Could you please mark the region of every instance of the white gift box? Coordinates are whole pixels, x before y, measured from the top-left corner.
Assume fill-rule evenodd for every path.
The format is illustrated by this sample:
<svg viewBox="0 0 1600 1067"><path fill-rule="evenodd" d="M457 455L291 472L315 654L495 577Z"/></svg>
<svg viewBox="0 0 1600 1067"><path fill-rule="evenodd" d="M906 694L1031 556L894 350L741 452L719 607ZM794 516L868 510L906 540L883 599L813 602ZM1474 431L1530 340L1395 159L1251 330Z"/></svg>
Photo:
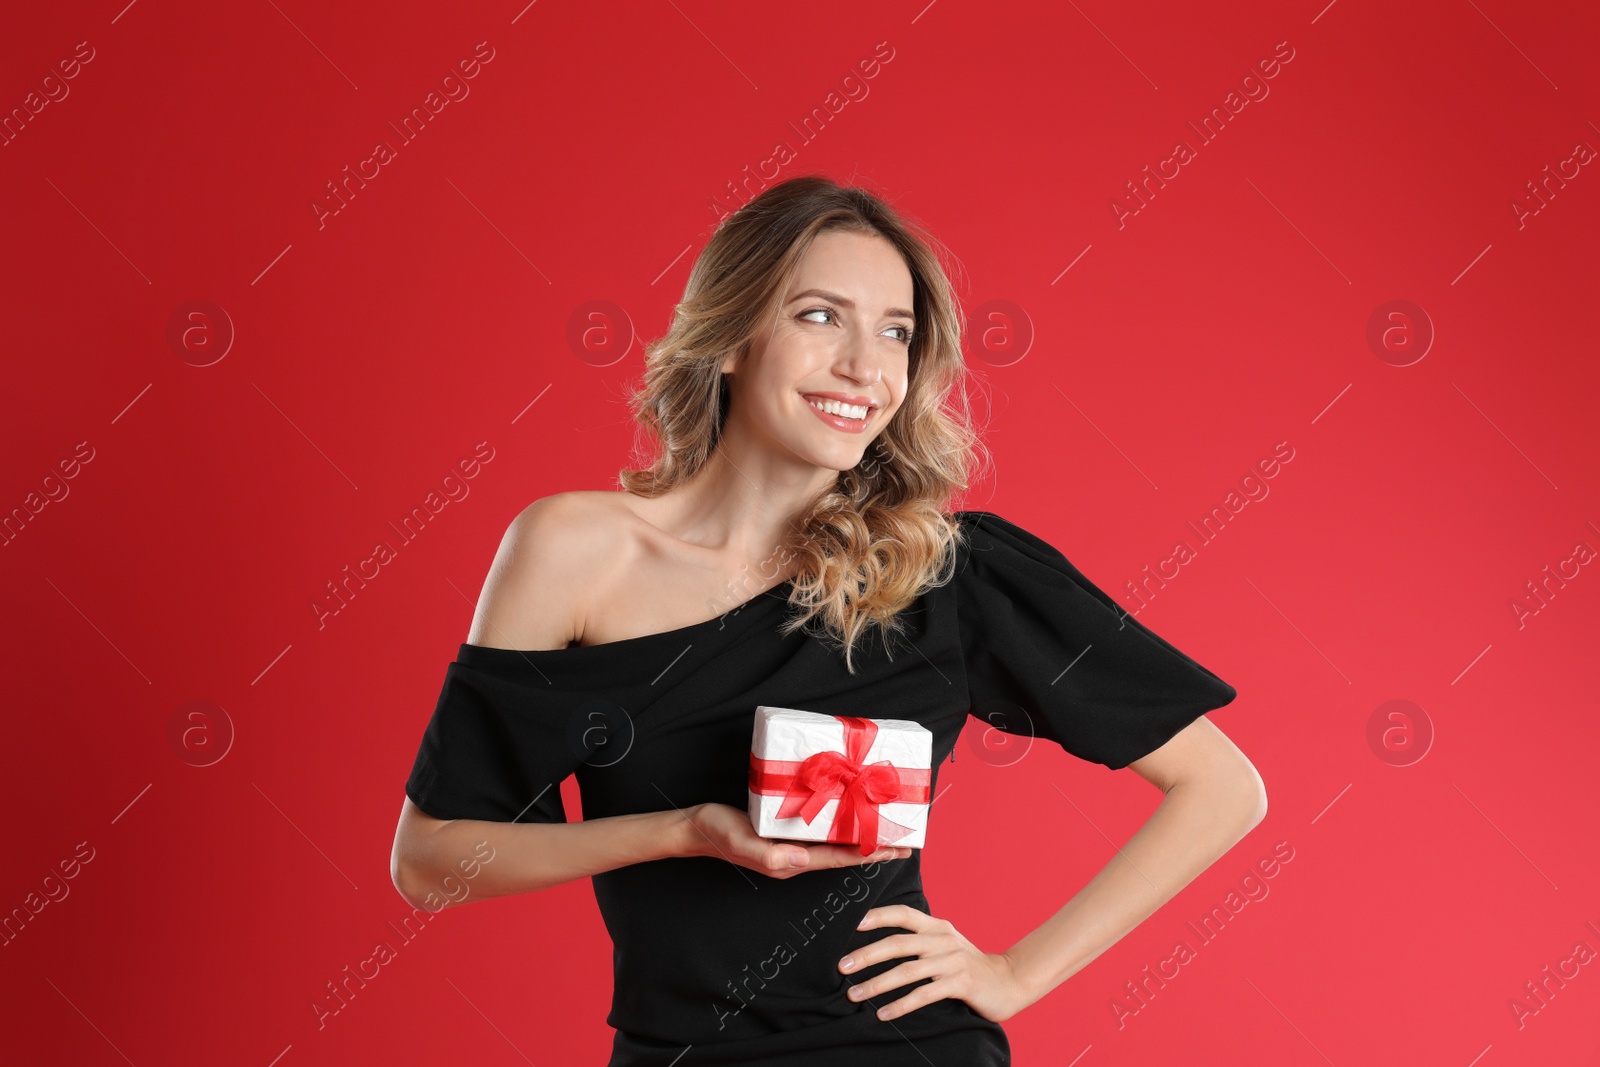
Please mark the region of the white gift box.
<svg viewBox="0 0 1600 1067"><path fill-rule="evenodd" d="M829 715L801 710L761 706L756 709L751 750L749 815L758 835L776 839L857 844L865 856L881 845L923 848L930 802L932 733L916 721ZM872 823L878 824L874 842L860 840ZM845 808L845 823L839 823L840 806Z"/></svg>

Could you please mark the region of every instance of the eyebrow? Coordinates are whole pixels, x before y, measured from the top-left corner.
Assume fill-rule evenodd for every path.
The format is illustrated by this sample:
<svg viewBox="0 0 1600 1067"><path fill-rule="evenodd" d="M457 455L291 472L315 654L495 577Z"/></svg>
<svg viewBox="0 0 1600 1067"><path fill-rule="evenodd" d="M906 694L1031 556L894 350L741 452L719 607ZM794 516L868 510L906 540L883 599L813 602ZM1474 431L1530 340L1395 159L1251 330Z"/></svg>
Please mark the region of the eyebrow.
<svg viewBox="0 0 1600 1067"><path fill-rule="evenodd" d="M853 301L840 295L822 289L809 289L790 298L787 303L793 303L808 297L820 297L850 309L854 309L855 305ZM913 312L900 308L887 308L884 314L889 317L900 317L916 321Z"/></svg>

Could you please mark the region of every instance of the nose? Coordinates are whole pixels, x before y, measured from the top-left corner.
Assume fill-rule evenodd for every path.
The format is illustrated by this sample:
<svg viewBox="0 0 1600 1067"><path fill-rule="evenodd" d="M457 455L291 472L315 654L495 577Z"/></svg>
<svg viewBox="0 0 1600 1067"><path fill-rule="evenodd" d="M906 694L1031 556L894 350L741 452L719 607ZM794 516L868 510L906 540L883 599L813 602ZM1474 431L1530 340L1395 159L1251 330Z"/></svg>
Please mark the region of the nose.
<svg viewBox="0 0 1600 1067"><path fill-rule="evenodd" d="M862 386L875 385L882 380L884 371L883 363L870 338L856 337L843 345L835 362L835 371L840 376Z"/></svg>

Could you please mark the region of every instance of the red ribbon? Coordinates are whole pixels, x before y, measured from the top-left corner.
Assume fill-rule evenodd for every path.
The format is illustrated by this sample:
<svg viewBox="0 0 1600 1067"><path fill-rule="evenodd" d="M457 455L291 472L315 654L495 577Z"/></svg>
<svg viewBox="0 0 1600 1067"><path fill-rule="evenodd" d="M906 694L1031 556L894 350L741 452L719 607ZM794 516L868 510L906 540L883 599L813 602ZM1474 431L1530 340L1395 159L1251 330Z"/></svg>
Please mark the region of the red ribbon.
<svg viewBox="0 0 1600 1067"><path fill-rule="evenodd" d="M844 751L818 751L802 761L766 760L751 754L750 789L760 795L783 795L776 818L789 818L799 814L809 825L830 798L840 799L827 841L845 843L860 841L860 854L869 856L878 846L881 820L888 844L910 834L912 830L879 813L879 805L889 802L928 803L931 777L930 768L901 768L886 759L865 766L864 761L879 727L872 719L849 716L833 716L844 725Z"/></svg>

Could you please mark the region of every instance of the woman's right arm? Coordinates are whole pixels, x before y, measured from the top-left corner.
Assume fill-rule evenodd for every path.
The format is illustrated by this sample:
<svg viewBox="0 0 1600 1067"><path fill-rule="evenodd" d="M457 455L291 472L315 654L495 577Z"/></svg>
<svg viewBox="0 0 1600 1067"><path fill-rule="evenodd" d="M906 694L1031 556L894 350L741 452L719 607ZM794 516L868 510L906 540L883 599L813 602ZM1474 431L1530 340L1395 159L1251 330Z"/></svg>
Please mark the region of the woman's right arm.
<svg viewBox="0 0 1600 1067"><path fill-rule="evenodd" d="M468 819L440 820L427 815L406 797L391 858L391 874L395 887L409 904L435 910L441 905L535 891L637 862L690 854L690 828L684 814L672 811L602 818L573 823L508 823Z"/></svg>
<svg viewBox="0 0 1600 1067"><path fill-rule="evenodd" d="M883 848L864 858L855 846L772 841L756 834L745 811L724 804L706 803L684 809L597 818L574 823L508 823L467 819L439 820L425 814L406 797L392 855L391 872L395 887L409 904L432 911L473 900L531 892L639 862L676 857L718 857L773 878L788 878L812 869L854 865L907 858L910 848Z"/></svg>
<svg viewBox="0 0 1600 1067"><path fill-rule="evenodd" d="M424 813L408 796L404 801L391 856L391 880L406 902L433 910L471 900L531 892L639 862L675 857L716 856L773 877L786 878L810 869L909 857L908 848L890 848L864 858L852 846L779 843L756 835L745 811L712 802L683 809L596 818L574 823L507 823L468 819L442 820ZM480 596L467 642L472 644L513 649L564 649L580 631L585 581L602 559L613 558L618 546L605 542L614 532L578 494L558 494L533 503L514 520L504 536Z"/></svg>

